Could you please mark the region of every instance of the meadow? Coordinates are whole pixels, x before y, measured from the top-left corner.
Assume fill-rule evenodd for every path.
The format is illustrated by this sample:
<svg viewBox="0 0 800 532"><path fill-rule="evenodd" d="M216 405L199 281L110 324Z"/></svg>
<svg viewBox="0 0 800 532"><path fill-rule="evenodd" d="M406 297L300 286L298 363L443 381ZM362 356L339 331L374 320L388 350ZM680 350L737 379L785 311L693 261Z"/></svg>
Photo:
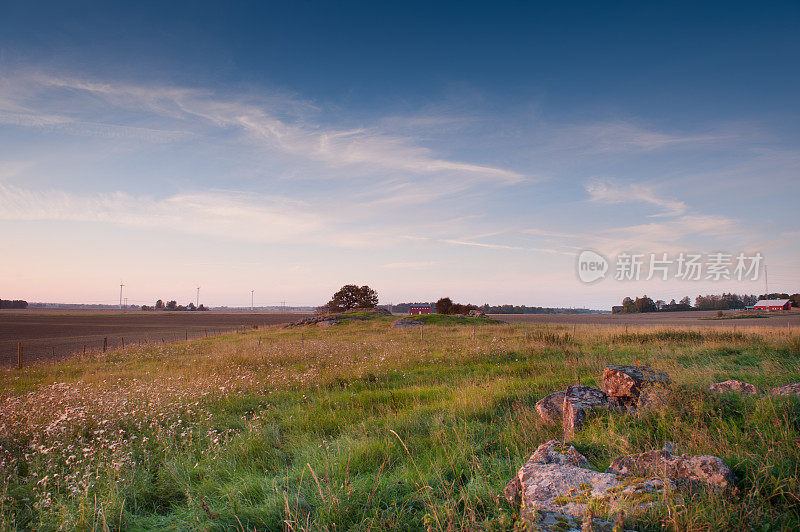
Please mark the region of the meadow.
<svg viewBox="0 0 800 532"><path fill-rule="evenodd" d="M519 530L518 511L503 500L502 489L539 443L561 437L560 428L540 423L533 404L544 395L575 383L597 385L606 364L648 364L670 373L674 391L668 404L657 410L595 416L576 434L574 444L600 470L615 456L660 448L670 440L680 453L720 455L740 479L736 495L709 492L672 493L643 515L626 516L625 527L640 530L797 530L800 526L800 402L797 398L718 396L708 393L708 384L734 377L766 388L800 381L800 334L785 329L740 326L736 331L716 328L613 327L557 324L485 324L470 327L448 324L424 326L424 342L418 329L389 329L389 317L326 327L261 327L222 336L151 346L140 345L0 372L0 530L377 530Z"/></svg>

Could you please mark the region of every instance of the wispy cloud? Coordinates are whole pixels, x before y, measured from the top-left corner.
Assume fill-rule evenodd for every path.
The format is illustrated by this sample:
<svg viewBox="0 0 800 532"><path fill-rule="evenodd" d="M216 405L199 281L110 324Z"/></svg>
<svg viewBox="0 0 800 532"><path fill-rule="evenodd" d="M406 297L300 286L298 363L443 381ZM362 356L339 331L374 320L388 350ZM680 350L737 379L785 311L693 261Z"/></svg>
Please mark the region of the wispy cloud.
<svg viewBox="0 0 800 532"><path fill-rule="evenodd" d="M226 191L216 191L175 195L160 200L149 197L135 197L121 192L95 195L78 195L56 190L34 191L0 184L0 219L99 222L135 227L229 238L233 239L269 242L284 241L318 231L324 224L322 218L290 200Z"/></svg>
<svg viewBox="0 0 800 532"><path fill-rule="evenodd" d="M462 246L478 247L483 248L499 250L525 250L526 248L518 246L502 244L486 243L453 239L443 239L442 242L448 244Z"/></svg>
<svg viewBox="0 0 800 532"><path fill-rule="evenodd" d="M396 270L421 270L430 268L437 265L438 263L434 261L419 261L417 262L397 262L384 264L380 267L387 269Z"/></svg>
<svg viewBox="0 0 800 532"><path fill-rule="evenodd" d="M623 184L611 181L593 180L584 186L590 197L590 201L602 203L615 204L634 202L644 202L662 208L663 212L652 214L651 217L676 216L686 213L687 207L684 202L660 197L652 186L638 183Z"/></svg>

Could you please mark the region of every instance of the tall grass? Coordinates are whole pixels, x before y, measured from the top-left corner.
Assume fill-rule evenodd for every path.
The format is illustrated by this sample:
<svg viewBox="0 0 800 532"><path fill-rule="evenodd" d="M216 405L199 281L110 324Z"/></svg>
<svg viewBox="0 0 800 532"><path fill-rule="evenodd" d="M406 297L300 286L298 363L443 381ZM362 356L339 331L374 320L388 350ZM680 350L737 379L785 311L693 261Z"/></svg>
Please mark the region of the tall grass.
<svg viewBox="0 0 800 532"><path fill-rule="evenodd" d="M447 325L426 327L423 341L414 329L389 329L387 319L323 328L269 329L149 348L139 347L0 373L0 529L233 529L237 530L512 529L518 514L499 497L506 482L539 444L559 435L557 427L541 425L532 406L544 395L573 383L596 384L605 364L645 363L669 371L676 392L663 408L636 414L598 416L576 435L576 446L600 469L620 454L647 451L672 440L681 452L719 455L741 478L738 495L723 497L713 493L675 494L647 514L628 518L629 527L690 530L799 527L800 400L789 398L742 398L713 396L706 392L708 383L735 377L766 388L800 380L800 338L783 330L752 327L731 332L708 329L630 328L548 325L481 325L476 329Z"/></svg>

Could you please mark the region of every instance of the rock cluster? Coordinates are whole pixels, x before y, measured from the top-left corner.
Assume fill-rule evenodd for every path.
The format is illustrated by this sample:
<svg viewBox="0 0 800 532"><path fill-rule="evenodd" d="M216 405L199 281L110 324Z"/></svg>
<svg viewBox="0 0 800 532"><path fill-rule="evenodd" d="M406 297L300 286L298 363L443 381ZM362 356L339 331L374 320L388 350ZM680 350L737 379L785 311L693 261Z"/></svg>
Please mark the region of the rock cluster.
<svg viewBox="0 0 800 532"><path fill-rule="evenodd" d="M579 385L569 386L565 392L555 392L546 396L536 403L536 411L544 423L563 422L565 438L572 438L592 412L608 409L636 408L644 395L645 401L641 403L647 406L654 404L655 390L663 390L670 382L668 375L664 372L645 367L616 365L606 367L602 373L603 389Z"/></svg>
<svg viewBox="0 0 800 532"><path fill-rule="evenodd" d="M468 312L467 316L470 317L486 318L487 317L485 312L479 309L473 309Z"/></svg>
<svg viewBox="0 0 800 532"><path fill-rule="evenodd" d="M658 501L663 491L675 489L687 483L701 483L720 489L731 488L736 479L729 467L719 458L712 456L673 455L668 449L616 458L604 473L591 469L588 460L573 447L558 440L552 440L539 446L504 489L503 495L510 504L521 506L521 518L532 527L554 530L579 528L589 509L602 517L639 512ZM594 530L611 530L611 523L607 520L590 518Z"/></svg>

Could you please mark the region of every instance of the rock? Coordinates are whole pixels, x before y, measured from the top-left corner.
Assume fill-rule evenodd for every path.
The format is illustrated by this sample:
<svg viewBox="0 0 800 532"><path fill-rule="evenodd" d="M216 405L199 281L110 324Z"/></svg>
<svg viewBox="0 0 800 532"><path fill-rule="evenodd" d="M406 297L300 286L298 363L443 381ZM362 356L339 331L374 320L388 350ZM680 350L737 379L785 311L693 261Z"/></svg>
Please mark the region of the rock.
<svg viewBox="0 0 800 532"><path fill-rule="evenodd" d="M590 503L600 516L613 514L619 511L634 512L645 508L653 503L666 486L672 487L670 480L654 479L631 479L589 469L587 460L570 445L563 445L559 440L551 440L538 448L510 482L504 491L507 500L513 505L520 501L524 519L532 523L560 515L581 519Z"/></svg>
<svg viewBox="0 0 800 532"><path fill-rule="evenodd" d="M722 490L732 488L737 480L733 472L719 457L708 455L673 455L667 448L624 457L614 458L606 472L618 475L633 475L645 477L665 477L679 483L701 483Z"/></svg>
<svg viewBox="0 0 800 532"><path fill-rule="evenodd" d="M391 328L401 328L416 327L420 327L424 325L421 321L408 318L401 318L391 323Z"/></svg>
<svg viewBox="0 0 800 532"><path fill-rule="evenodd" d="M709 386L709 390L713 393L721 394L728 393L737 393L745 395L760 395L764 392L759 388L752 384L732 379L722 382L714 383Z"/></svg>
<svg viewBox="0 0 800 532"><path fill-rule="evenodd" d="M477 309L473 309L468 312L468 317L471 317L486 318L486 315L484 311Z"/></svg>
<svg viewBox="0 0 800 532"><path fill-rule="evenodd" d="M668 407L673 398L672 393L668 388L661 386L648 386L642 390L636 404L636 408L639 410L653 410L658 411L663 410Z"/></svg>
<svg viewBox="0 0 800 532"><path fill-rule="evenodd" d="M543 422L550 424L561 422L563 418L563 408L565 393L560 391L549 394L537 402L535 406L537 412Z"/></svg>
<svg viewBox="0 0 800 532"><path fill-rule="evenodd" d="M568 387L564 396L563 409L563 419L564 435L569 438L573 437L576 431L580 430L588 415L591 411L599 409L610 407L609 397L606 393L599 389L587 386L577 385L572 385Z"/></svg>
<svg viewBox="0 0 800 532"><path fill-rule="evenodd" d="M784 385L786 386L776 387L771 390L772 395L785 396L800 396L800 382ZM538 402L537 404L537 411L538 409Z"/></svg>
<svg viewBox="0 0 800 532"><path fill-rule="evenodd" d="M670 384L670 379L665 372L642 366L612 365L605 368L602 375L603 383L603 389L608 396L622 398L624 402L635 403L644 388L654 385L665 385Z"/></svg>
<svg viewBox="0 0 800 532"><path fill-rule="evenodd" d="M339 324L341 321L337 319L324 319L326 320L321 320L316 322L316 326L319 327L326 327Z"/></svg>

